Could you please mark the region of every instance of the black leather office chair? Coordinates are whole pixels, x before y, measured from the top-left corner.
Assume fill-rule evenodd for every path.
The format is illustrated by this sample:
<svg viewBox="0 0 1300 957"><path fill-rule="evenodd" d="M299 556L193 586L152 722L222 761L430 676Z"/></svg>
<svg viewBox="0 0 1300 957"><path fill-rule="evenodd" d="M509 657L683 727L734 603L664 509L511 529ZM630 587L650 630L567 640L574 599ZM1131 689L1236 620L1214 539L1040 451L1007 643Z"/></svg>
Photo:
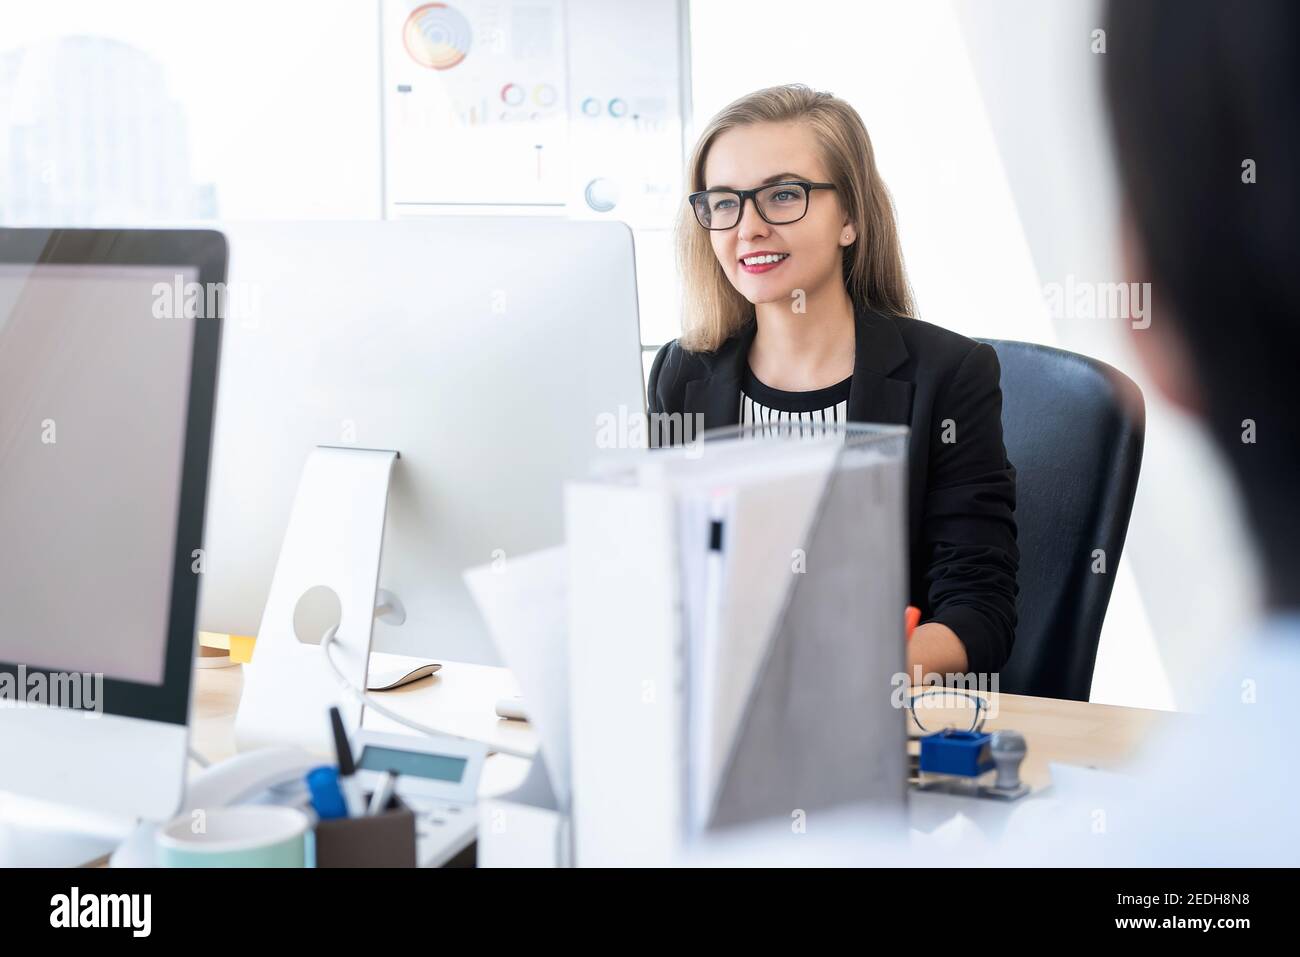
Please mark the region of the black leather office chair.
<svg viewBox="0 0 1300 957"><path fill-rule="evenodd" d="M996 350L1001 366L1004 440L1009 458L1017 471L1016 515L1020 553L1017 633L1012 654L1000 677L1000 691L1086 701L1089 697L1099 638L1124 543L1137 484L1144 441L1145 411L1142 393L1132 380L1103 362L1058 349L1014 341L984 340ZM1096 549L1104 551L1104 573L1094 573Z"/></svg>

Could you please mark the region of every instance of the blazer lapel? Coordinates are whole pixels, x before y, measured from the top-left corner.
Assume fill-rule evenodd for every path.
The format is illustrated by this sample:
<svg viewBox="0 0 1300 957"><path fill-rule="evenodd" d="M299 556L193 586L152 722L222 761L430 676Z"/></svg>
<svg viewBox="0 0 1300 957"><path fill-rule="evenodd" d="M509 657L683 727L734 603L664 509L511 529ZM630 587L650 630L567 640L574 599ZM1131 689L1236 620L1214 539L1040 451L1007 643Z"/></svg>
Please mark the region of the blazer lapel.
<svg viewBox="0 0 1300 957"><path fill-rule="evenodd" d="M740 424L740 384L749 349L756 331L756 324L751 320L742 330L725 342L714 356L710 375L687 384L684 396L684 411L689 414L703 413L705 430Z"/></svg>
<svg viewBox="0 0 1300 957"><path fill-rule="evenodd" d="M901 334L893 320L860 306L855 311L856 334L854 371L847 406L847 418L852 422L909 425L910 421L915 383L888 377L910 357Z"/></svg>

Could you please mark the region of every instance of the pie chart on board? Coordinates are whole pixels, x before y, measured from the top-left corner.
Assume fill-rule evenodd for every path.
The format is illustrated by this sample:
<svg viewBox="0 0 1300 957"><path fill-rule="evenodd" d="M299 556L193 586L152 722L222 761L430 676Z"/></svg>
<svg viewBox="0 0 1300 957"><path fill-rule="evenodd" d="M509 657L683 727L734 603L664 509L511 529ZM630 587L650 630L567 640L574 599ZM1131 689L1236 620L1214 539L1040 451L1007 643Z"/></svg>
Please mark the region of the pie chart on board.
<svg viewBox="0 0 1300 957"><path fill-rule="evenodd" d="M403 27L403 43L408 54L418 65L437 70L446 70L456 66L465 58L471 46L472 36L468 20L456 9L444 3L429 3L413 9Z"/></svg>

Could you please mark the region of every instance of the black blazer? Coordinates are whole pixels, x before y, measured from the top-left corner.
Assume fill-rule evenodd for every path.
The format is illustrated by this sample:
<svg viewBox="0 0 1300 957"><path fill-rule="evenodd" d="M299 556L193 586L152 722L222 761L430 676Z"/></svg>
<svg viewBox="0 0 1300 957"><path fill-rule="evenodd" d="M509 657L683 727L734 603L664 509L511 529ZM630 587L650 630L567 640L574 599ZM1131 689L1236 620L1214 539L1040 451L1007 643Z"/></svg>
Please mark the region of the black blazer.
<svg viewBox="0 0 1300 957"><path fill-rule="evenodd" d="M949 626L965 644L970 672L991 673L1000 670L1010 655L1015 633L1018 561L1015 517L1015 469L1007 459L1002 435L999 361L992 347L920 320L888 316L860 306L856 310L856 357L847 409L849 421L908 425L910 601L922 610L922 622L933 620ZM756 327L752 321L713 353L690 353L671 341L657 353L648 380L651 413L702 413L705 429L739 424L741 380ZM947 420L951 420L954 441L944 442Z"/></svg>

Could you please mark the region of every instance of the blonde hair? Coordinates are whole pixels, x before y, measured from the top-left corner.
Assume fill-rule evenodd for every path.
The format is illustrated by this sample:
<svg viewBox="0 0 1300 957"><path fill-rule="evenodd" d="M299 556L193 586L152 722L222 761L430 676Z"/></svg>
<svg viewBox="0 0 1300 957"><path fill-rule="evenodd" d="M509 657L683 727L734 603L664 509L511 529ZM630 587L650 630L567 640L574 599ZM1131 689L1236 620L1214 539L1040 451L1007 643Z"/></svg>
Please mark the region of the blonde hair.
<svg viewBox="0 0 1300 957"><path fill-rule="evenodd" d="M912 315L912 296L905 272L892 201L876 167L871 141L861 117L848 103L827 92L815 91L800 83L764 88L734 101L714 116L701 134L686 168L687 192L705 189L704 170L709 151L718 136L735 127L764 122L800 122L808 125L819 144L828 175L849 218L857 226L857 239L842 251L844 283L853 303L897 315ZM683 203L676 226L678 259L684 293L680 345L690 351L713 351L755 317L754 307L730 283L717 260L707 230L701 228L688 204Z"/></svg>

